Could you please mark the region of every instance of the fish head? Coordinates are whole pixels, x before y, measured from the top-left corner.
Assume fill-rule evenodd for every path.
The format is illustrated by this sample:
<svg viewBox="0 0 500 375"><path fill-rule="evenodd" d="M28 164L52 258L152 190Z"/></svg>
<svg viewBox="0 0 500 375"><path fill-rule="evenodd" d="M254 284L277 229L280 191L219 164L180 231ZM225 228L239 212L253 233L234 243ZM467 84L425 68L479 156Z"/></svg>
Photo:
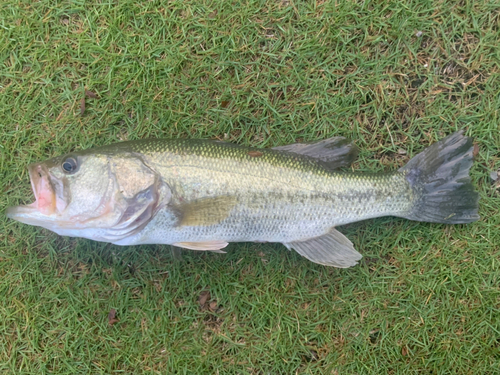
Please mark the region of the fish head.
<svg viewBox="0 0 500 375"><path fill-rule="evenodd" d="M160 180L159 176L147 166L140 156L133 153L89 152L83 151L50 159L46 161L29 165L28 169L35 202L28 205L12 207L7 210L7 216L13 219L27 224L44 227L61 235L89 238L100 241L114 242L133 234L144 227L153 216L158 206L160 193L168 201L169 190Z"/></svg>

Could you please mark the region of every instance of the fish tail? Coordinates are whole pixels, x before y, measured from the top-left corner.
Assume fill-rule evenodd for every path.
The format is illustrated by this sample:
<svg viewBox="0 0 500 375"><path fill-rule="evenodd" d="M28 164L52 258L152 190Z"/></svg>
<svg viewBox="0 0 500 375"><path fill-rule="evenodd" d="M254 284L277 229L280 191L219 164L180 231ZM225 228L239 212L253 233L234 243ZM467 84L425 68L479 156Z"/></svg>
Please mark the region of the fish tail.
<svg viewBox="0 0 500 375"><path fill-rule="evenodd" d="M463 136L463 131L459 131L432 145L410 160L408 164L399 170L403 173L415 192L415 203L410 213L401 216L411 220L452 224L467 223L479 220L478 209L479 195L474 189L470 179L469 172L473 162L473 138Z"/></svg>

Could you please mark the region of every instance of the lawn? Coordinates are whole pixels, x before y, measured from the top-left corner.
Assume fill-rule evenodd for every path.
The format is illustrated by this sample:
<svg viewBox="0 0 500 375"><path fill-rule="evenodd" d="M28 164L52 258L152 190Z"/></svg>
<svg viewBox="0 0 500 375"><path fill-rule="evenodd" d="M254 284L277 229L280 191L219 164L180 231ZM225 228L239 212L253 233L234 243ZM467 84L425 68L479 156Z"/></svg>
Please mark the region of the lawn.
<svg viewBox="0 0 500 375"><path fill-rule="evenodd" d="M5 374L433 374L500 374L500 183L496 187L489 174L500 168L500 4L497 0L457 1L254 1L193 0L109 1L3 0L0 10L0 373ZM480 194L480 221L466 225L427 224L388 217L340 227L365 257L357 267L339 270L314 264L278 244L230 244L227 254L204 253L159 246L120 247L86 240L60 237L51 232L5 219L5 207L32 201L26 164L68 152L119 141L151 137L219 139L263 148L342 135L353 140L362 151L353 169L379 172L397 169L428 145L461 128L476 139L478 153L470 175Z"/></svg>

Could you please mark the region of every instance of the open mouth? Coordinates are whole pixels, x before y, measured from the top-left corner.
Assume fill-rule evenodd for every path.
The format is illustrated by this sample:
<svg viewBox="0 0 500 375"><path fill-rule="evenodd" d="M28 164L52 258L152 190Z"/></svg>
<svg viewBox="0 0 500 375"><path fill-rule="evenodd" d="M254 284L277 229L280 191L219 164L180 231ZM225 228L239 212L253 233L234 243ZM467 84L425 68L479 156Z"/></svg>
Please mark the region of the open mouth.
<svg viewBox="0 0 500 375"><path fill-rule="evenodd" d="M29 205L29 207L35 208L41 213L48 215L54 213L56 206L56 199L54 189L50 181L49 174L45 167L39 164L33 164L28 167L33 192L35 196L35 202Z"/></svg>
<svg viewBox="0 0 500 375"><path fill-rule="evenodd" d="M9 207L6 212L7 216L13 219L30 224L37 225L41 225L41 220L45 221L50 217L48 216L55 212L57 207L57 201L54 189L50 180L48 170L42 164L33 164L28 167L30 180L35 198L35 202L27 205L23 205L15 207Z"/></svg>
<svg viewBox="0 0 500 375"><path fill-rule="evenodd" d="M39 164L30 164L28 168L32 188L35 198L35 202L31 203L31 204L14 207L9 208L7 214L13 216L16 214L27 213L37 211L42 214L47 215L53 214L56 209L56 198L53 186L52 186L47 169L43 166Z"/></svg>

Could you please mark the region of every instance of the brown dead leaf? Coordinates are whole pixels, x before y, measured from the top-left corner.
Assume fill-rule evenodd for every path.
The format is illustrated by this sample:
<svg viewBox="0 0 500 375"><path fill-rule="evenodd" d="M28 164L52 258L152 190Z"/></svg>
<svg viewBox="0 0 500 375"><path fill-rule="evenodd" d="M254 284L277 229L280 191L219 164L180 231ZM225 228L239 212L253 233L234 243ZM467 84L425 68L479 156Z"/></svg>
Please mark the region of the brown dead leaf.
<svg viewBox="0 0 500 375"><path fill-rule="evenodd" d="M258 151L249 151L248 154L249 156L254 157L260 157L264 154L262 152Z"/></svg>
<svg viewBox="0 0 500 375"><path fill-rule="evenodd" d="M202 309L206 307L206 304L207 302L210 298L210 292L207 290L201 292L199 297L198 302L199 304Z"/></svg>
<svg viewBox="0 0 500 375"><path fill-rule="evenodd" d="M108 322L109 326L112 326L120 320L116 318L116 311L115 309L111 309L108 315Z"/></svg>
<svg viewBox="0 0 500 375"><path fill-rule="evenodd" d="M85 90L85 94L87 97L94 98L94 99L97 98L97 94L89 90Z"/></svg>
<svg viewBox="0 0 500 375"><path fill-rule="evenodd" d="M86 106L84 105L86 104L85 101L85 97L83 97L80 102L80 115L83 116L85 111Z"/></svg>
<svg viewBox="0 0 500 375"><path fill-rule="evenodd" d="M478 154L479 152L479 145L476 143L474 143L473 150L473 156L475 159Z"/></svg>
<svg viewBox="0 0 500 375"><path fill-rule="evenodd" d="M211 301L209 304L209 309L212 311L216 311L218 307L218 305L216 301Z"/></svg>

